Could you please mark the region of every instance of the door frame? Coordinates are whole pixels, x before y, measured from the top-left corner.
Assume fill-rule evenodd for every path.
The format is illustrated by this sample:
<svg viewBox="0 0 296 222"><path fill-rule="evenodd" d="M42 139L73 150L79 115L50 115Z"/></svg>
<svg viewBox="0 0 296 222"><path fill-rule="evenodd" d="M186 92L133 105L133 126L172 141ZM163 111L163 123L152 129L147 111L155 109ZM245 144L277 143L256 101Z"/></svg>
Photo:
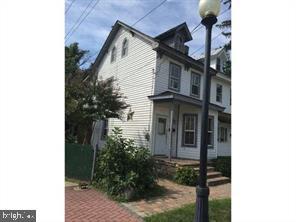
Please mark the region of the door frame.
<svg viewBox="0 0 296 222"><path fill-rule="evenodd" d="M158 126L158 119L161 118L165 118L166 120L166 130L165 128L166 135L166 144L168 147L167 135L168 137L167 132L168 134L168 129L169 125L168 127L169 116L164 114L156 114L155 117L156 117L155 120L154 135L154 155L162 155L160 154L155 153L157 152L156 148L157 148L156 146ZM169 154L167 153L163 154L167 156Z"/></svg>

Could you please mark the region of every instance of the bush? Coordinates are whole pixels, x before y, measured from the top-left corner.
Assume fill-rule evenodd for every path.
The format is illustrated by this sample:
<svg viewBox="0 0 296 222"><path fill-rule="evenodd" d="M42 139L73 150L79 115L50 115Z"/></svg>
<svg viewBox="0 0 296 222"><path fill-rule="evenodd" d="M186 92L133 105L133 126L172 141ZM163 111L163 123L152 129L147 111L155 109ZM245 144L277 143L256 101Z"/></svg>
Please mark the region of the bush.
<svg viewBox="0 0 296 222"><path fill-rule="evenodd" d="M153 188L156 183L157 176L156 175L156 170L153 159L148 149L143 147L136 147L133 140L122 138L122 129L115 128L112 135L107 138L106 143L102 150L100 151L96 161L95 180L97 186L113 196L122 199L129 199L135 195L140 195L148 189Z"/></svg>
<svg viewBox="0 0 296 222"><path fill-rule="evenodd" d="M175 178L174 178L177 183L190 186L196 186L197 183L198 173L197 171L190 167L185 167L181 168L178 168L175 175Z"/></svg>
<svg viewBox="0 0 296 222"><path fill-rule="evenodd" d="M219 157L215 160L213 160L213 165L217 171L221 172L223 176L225 176L231 178L231 157Z"/></svg>

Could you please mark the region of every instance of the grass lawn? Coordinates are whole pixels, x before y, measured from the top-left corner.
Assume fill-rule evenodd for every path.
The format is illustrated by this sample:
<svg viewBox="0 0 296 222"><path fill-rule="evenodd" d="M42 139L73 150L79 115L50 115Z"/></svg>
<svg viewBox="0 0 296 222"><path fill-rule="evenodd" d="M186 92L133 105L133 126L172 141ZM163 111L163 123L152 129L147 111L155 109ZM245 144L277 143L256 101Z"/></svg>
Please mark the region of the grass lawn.
<svg viewBox="0 0 296 222"><path fill-rule="evenodd" d="M154 215L150 217L146 217L144 220L147 222L192 222L194 218L195 204L188 204L190 205L185 205L184 207L169 211L159 214ZM219 200L213 200L209 201L209 212L210 222L230 222L231 220L231 199L223 199Z"/></svg>

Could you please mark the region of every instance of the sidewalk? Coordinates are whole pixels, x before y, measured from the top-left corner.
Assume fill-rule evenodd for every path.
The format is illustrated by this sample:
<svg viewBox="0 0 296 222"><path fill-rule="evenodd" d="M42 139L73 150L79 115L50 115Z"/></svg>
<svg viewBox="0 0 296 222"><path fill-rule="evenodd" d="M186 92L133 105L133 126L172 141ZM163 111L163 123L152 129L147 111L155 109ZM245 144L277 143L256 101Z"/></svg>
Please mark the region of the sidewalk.
<svg viewBox="0 0 296 222"><path fill-rule="evenodd" d="M74 187L76 184L66 182L65 193L65 221L68 222L138 222L142 221L142 220L117 203L109 199L103 194L96 190L91 189L87 190L74 190Z"/></svg>
<svg viewBox="0 0 296 222"><path fill-rule="evenodd" d="M125 203L122 204L133 212L141 217L149 216L153 214L160 213L180 207L185 204L194 203L196 198L196 191L195 187L185 186L177 184L169 180L163 179L159 179L158 185L165 187L167 189L167 193L164 196L152 198L148 200L143 200ZM210 199L214 199L231 198L231 184L229 183L227 184L221 185L213 187L210 187Z"/></svg>

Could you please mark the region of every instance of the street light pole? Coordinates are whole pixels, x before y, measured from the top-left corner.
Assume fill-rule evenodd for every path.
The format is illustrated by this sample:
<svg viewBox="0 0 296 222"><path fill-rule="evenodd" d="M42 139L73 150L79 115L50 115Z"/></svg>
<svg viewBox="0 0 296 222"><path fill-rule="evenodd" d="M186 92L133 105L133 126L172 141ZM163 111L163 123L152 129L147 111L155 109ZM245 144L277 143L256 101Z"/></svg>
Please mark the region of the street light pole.
<svg viewBox="0 0 296 222"><path fill-rule="evenodd" d="M202 110L201 133L200 154L200 158L199 175L198 184L196 188L196 208L194 222L209 222L208 205L209 189L207 185L207 168L208 134L208 114L210 97L211 81L211 76L209 72L210 67L211 45L212 26L217 22L217 16L220 10L220 0L200 0L199 10L202 17L201 23L206 27L205 53L204 64L204 72L203 93Z"/></svg>

